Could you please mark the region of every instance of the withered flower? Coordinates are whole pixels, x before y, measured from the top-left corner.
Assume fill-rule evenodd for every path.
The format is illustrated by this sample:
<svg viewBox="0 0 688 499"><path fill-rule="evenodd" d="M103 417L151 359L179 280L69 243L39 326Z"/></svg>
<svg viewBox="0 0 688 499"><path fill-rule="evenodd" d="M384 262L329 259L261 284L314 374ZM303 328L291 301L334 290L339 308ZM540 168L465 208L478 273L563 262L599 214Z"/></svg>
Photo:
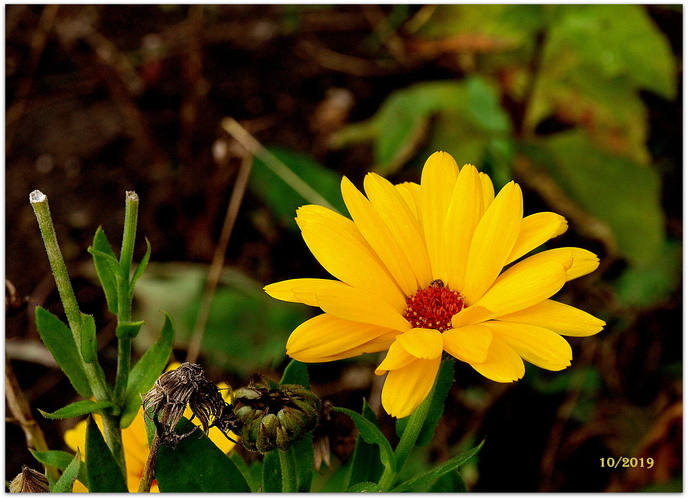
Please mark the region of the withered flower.
<svg viewBox="0 0 688 499"><path fill-rule="evenodd" d="M10 484L9 489L11 493L39 493L50 492L49 487L49 481L45 475L22 464L22 471L14 478Z"/></svg>

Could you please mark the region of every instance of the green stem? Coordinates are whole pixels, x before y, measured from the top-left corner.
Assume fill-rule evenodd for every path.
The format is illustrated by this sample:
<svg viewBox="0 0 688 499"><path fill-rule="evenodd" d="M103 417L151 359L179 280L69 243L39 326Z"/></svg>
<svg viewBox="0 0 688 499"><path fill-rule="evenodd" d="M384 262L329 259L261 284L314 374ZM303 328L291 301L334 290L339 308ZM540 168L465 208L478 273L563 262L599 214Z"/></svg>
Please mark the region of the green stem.
<svg viewBox="0 0 688 499"><path fill-rule="evenodd" d="M48 204L48 198L41 192L37 190L30 194L29 199L37 219L48 257L62 303L76 344L79 357L93 393L97 401L111 400L111 396L102 370L97 362L89 363L84 362L81 356L82 332L82 325L80 311L57 239ZM106 440L115 457L124 471L125 463L120 430L117 418L109 411L102 411Z"/></svg>
<svg viewBox="0 0 688 499"><path fill-rule="evenodd" d="M138 195L132 191L127 191L125 198L125 215L123 235L120 257L120 263L123 279L118 284L118 324L131 321L131 301L129 289L131 269L132 265L137 224L139 201ZM125 401L131 359L131 338L118 338L118 360L114 396L115 402L122 407Z"/></svg>
<svg viewBox="0 0 688 499"><path fill-rule="evenodd" d="M298 492L296 461L294 454L294 449L292 445L287 451L275 450L279 454L282 476L282 493L293 493Z"/></svg>

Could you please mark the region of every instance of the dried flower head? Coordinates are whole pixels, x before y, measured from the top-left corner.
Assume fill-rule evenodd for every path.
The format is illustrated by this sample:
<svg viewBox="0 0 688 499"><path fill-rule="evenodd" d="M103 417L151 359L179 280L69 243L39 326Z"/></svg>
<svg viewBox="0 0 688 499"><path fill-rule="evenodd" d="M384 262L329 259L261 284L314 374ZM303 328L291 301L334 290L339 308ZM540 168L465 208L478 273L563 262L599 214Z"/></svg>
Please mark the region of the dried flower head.
<svg viewBox="0 0 688 499"><path fill-rule="evenodd" d="M43 474L24 465L22 465L22 471L14 478L10 484L9 489L11 493L39 493L50 492L48 479Z"/></svg>

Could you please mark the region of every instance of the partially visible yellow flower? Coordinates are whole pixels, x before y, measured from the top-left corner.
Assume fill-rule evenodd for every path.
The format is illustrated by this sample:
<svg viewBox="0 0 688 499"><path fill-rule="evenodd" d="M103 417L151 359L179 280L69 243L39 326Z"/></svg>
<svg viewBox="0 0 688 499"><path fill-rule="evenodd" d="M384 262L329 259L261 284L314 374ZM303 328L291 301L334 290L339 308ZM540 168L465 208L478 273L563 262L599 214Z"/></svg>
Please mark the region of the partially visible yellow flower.
<svg viewBox="0 0 688 499"><path fill-rule="evenodd" d="M316 258L337 280L317 279L294 279L267 285L264 290L274 298L319 307L325 312L303 323L293 331L287 343L287 355L302 362L323 362L387 350L387 355L375 372L379 375L387 374L382 393L382 403L389 415L406 417L426 398L435 380L443 351L472 366L481 375L498 382L511 382L521 378L525 370L523 359L547 370L561 370L569 366L573 355L569 343L560 335L587 336L600 332L605 323L582 310L548 299L560 290L565 282L596 270L599 260L588 250L571 247L546 250L517 262L521 257L567 229L566 219L555 213L543 212L524 217L521 188L512 180L495 196L492 180L469 164L460 169L449 153L437 152L426 161L419 183L393 184L371 172L364 180L365 196L344 176L340 189L352 220L315 204L299 208L296 219L306 243Z"/></svg>
<svg viewBox="0 0 688 499"><path fill-rule="evenodd" d="M143 409L140 408L135 418L129 427L122 430L122 436L127 472L127 484L130 492L137 492L143 474L144 468L149 452ZM80 450L84 459L88 458L85 454L86 420L82 420L72 429L66 431L64 437L65 442L73 451ZM230 452L236 444L226 438L218 428L212 426L208 436L225 454ZM218 384L224 399L229 402L231 388L225 383ZM74 485L73 492L88 492L87 488L77 480ZM94 418L99 427L103 432L102 418L95 413ZM159 492L158 483L154 480L150 492ZM179 366L179 362L168 365L167 370L174 369ZM191 419L191 411L187 408L184 415L187 419ZM236 435L229 435L236 440Z"/></svg>

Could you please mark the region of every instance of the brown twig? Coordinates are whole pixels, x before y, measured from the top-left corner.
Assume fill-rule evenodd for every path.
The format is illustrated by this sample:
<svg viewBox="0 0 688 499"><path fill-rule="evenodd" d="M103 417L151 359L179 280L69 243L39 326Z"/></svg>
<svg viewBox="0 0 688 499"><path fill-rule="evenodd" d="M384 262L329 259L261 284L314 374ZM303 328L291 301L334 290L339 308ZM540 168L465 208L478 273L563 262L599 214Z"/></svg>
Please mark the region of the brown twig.
<svg viewBox="0 0 688 499"><path fill-rule="evenodd" d="M155 470L158 452L160 445L160 441L156 430L155 435L152 441L148 457L144 467L143 475L140 482L137 492L140 493L149 493L155 474Z"/></svg>

